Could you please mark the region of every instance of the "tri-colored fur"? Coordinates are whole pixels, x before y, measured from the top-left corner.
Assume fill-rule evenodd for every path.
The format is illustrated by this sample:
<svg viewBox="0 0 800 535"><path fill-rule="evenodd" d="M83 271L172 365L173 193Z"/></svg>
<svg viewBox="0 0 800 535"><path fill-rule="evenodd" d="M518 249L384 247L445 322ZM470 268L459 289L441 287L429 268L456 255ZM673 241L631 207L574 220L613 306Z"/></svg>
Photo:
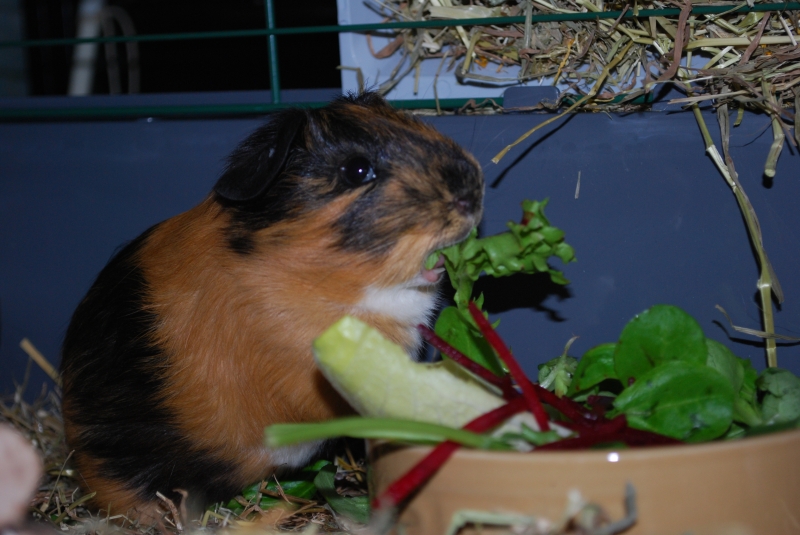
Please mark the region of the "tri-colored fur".
<svg viewBox="0 0 800 535"><path fill-rule="evenodd" d="M476 162L452 141L411 116L393 109L374 93L339 100L318 111L291 110L278 114L233 152L226 171L211 194L199 206L155 226L121 250L103 270L73 316L63 347L63 409L67 438L86 491L96 492L95 506L155 522L160 516L157 490L178 503L184 490L195 505L228 498L281 466L300 467L316 453L318 444L269 452L262 444L264 427L277 422L317 421L348 414L351 410L314 367L311 341L344 314L355 314L413 353L419 342L415 325L427 321L435 302L436 286L423 276L423 261L431 251L462 239L480 218L484 182ZM344 169L351 161L371 163L375 178L356 184Z"/></svg>

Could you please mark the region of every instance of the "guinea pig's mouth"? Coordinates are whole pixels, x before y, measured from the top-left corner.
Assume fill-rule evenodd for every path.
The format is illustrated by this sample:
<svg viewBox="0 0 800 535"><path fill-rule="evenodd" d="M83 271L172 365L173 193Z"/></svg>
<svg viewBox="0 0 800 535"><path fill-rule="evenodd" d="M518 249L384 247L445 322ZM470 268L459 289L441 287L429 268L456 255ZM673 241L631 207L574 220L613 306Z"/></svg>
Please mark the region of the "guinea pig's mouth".
<svg viewBox="0 0 800 535"><path fill-rule="evenodd" d="M445 264L445 256L440 252L444 249L467 239L473 227L470 227L466 233L460 238L454 241L439 243L435 249L427 255L420 271L404 286L409 287L419 287L432 286L438 284L442 278L443 273L446 271ZM432 265L434 254L436 259Z"/></svg>
<svg viewBox="0 0 800 535"><path fill-rule="evenodd" d="M445 261L444 255L440 254L439 255L438 259L432 268L427 268L423 266L418 275L417 278L423 281L421 285L426 285L424 284L432 285L436 284L440 281L445 269L444 265Z"/></svg>
<svg viewBox="0 0 800 535"><path fill-rule="evenodd" d="M417 273L409 280L402 285L403 287L417 289L424 291L429 291L427 290L439 283L445 270L444 263L444 255L438 254L438 258L434 265L429 268L423 265Z"/></svg>

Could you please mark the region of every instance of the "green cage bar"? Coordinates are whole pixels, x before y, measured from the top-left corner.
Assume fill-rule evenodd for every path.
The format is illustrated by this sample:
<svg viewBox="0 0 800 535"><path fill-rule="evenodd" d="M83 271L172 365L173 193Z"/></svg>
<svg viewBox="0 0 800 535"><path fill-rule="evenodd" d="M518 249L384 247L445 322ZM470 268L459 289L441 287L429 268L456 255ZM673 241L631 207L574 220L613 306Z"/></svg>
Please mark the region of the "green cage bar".
<svg viewBox="0 0 800 535"><path fill-rule="evenodd" d="M439 28L458 26L524 24L524 16L417 21L287 28L276 28L273 0L265 0L266 29L177 33L86 38L0 41L0 48L22 47L67 46L88 43L146 42L267 36L268 40L269 72L272 100L271 104L228 104L157 106L135 106L48 108L0 108L0 120L97 119L145 117L155 116L166 117L249 115L266 114L288 106L281 103L279 68L277 52L277 36L286 35L355 32L365 32L394 29ZM652 10L541 14L531 17L533 23L608 19L677 16L682 10L673 8ZM692 5L691 13L697 15L711 15L732 12L800 11L800 2L748 4L744 3L738 6ZM393 100L392 105L402 108L436 108L436 101L431 99L415 100ZM470 98L439 99L439 107L450 109L463 107ZM322 107L324 102L296 104L306 107ZM493 98L496 103L502 106L502 98Z"/></svg>

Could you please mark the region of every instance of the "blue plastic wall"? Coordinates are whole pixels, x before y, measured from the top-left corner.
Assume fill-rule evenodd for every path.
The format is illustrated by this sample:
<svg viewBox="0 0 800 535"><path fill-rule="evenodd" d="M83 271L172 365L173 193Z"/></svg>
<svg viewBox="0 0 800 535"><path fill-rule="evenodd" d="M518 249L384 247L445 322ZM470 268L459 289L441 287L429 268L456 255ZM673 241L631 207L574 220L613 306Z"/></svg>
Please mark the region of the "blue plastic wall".
<svg viewBox="0 0 800 535"><path fill-rule="evenodd" d="M757 265L734 196L707 156L692 113L673 111L626 114L579 114L547 127L510 152L498 166L489 161L500 149L549 115L449 116L426 118L475 154L488 178L483 233L501 232L507 219L518 219L520 200L550 198L547 214L553 224L565 230L568 242L575 247L578 261L562 267L571 284L563 289L540 277L513 277L483 285L489 310L503 319L499 328L532 376L538 364L560 354L569 337L580 335L570 354L579 355L596 344L615 340L627 320L653 303L671 303L682 307L697 318L707 335L721 341L762 369L764 350L759 340L734 332L714 306L722 305L738 325L761 329L756 293ZM54 363L72 311L115 249L151 225L193 206L207 194L220 172L227 153L264 119L223 119L0 123L0 306L2 326L0 345L0 393L9 393L23 377L28 358L18 344L26 336ZM761 221L765 244L787 299L776 315L777 332L800 337L800 283L796 274L800 241L800 157L795 149L785 148L774 183L766 187L761 172L773 136L766 117L747 113L742 125L733 130L732 152L740 178ZM780 365L800 374L800 345L780 344ZM34 365L28 389L37 392L46 376ZM710 112L704 116L718 141L716 118Z"/></svg>

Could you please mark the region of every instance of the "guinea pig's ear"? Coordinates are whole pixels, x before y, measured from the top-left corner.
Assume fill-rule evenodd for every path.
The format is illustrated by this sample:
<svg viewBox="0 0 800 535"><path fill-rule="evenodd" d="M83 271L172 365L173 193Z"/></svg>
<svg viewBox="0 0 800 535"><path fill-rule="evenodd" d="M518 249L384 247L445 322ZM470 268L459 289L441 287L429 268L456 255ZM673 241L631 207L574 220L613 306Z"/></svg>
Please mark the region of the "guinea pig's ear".
<svg viewBox="0 0 800 535"><path fill-rule="evenodd" d="M297 141L301 138L307 119L305 112L294 109L279 113L273 121L253 133L237 147L228 159L228 165L214 187L214 192L226 200L237 202L249 201L259 196L267 190L283 170L293 147L297 146Z"/></svg>

